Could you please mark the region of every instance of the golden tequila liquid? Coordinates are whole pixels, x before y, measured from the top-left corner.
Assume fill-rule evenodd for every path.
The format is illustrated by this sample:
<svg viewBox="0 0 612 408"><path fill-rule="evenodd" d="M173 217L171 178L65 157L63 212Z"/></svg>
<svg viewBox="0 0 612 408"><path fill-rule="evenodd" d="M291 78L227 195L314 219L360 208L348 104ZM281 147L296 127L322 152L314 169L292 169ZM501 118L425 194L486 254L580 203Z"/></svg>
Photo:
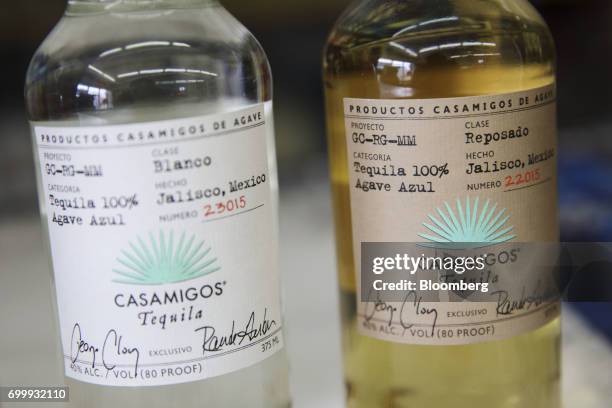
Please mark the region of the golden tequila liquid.
<svg viewBox="0 0 612 408"><path fill-rule="evenodd" d="M325 54L324 69L330 165L332 181L342 316L344 361L348 406L352 408L443 408L555 408L560 406L559 388L560 366L560 323L557 319L534 331L503 340L452 346L403 344L380 340L360 334L357 329L356 269L354 263L349 175L351 159L347 157L347 146L343 98L384 99L431 99L511 93L549 85L555 81L554 48L546 25L526 1L509 2L488 0L398 1L360 1L344 13L331 34ZM408 208L404 216L411 216Z"/></svg>

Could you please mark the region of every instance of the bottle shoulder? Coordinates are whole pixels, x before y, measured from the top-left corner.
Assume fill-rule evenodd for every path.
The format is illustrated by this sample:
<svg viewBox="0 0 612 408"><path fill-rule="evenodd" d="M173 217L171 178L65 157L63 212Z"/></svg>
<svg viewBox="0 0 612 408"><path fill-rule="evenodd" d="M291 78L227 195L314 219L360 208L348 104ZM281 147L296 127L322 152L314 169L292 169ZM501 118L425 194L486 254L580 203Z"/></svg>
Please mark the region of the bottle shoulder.
<svg viewBox="0 0 612 408"><path fill-rule="evenodd" d="M144 104L154 104L158 106L180 102L191 103L205 102L221 98L246 98L255 103L271 99L271 75L268 61L262 47L248 30L221 7L117 13L96 13L74 16L64 16L35 54L28 69L25 94L31 120L49 120L79 113L126 108Z"/></svg>
<svg viewBox="0 0 612 408"><path fill-rule="evenodd" d="M352 4L338 20L329 36L325 54L326 63L338 58L338 54L358 53L364 49L371 49L384 46L395 48L394 55L399 59L403 48L406 59L414 61L420 56L427 57L445 50L457 53L462 49L467 52L475 47L502 50L505 56L512 58L513 52L517 58L534 58L531 54L538 53L541 60L554 60L554 44L548 27L537 11L525 0L518 0L510 2L498 0L361 0Z"/></svg>

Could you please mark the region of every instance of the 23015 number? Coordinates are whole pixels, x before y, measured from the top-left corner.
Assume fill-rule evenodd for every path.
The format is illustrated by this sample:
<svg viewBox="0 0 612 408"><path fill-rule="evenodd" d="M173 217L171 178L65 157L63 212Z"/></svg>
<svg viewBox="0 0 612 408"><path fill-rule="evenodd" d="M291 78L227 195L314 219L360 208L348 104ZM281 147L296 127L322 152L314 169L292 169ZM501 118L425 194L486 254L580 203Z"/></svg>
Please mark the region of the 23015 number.
<svg viewBox="0 0 612 408"><path fill-rule="evenodd" d="M232 199L204 205L204 217L206 218L218 215L234 212L238 210L246 208L247 204L246 196L241 196L240 198Z"/></svg>

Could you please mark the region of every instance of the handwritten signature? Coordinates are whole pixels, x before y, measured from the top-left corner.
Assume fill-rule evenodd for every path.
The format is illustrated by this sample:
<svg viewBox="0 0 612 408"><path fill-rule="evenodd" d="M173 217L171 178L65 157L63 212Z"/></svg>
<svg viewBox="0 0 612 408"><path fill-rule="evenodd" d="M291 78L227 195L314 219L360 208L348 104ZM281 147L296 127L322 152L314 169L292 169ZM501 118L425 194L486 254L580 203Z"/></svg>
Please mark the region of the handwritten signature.
<svg viewBox="0 0 612 408"><path fill-rule="evenodd" d="M123 343L123 337L114 329L109 330L106 335L101 349L84 338L82 329L79 323L75 323L72 331L71 340L71 350L70 355L72 364L76 363L81 356L91 356L91 367L95 369L99 356L102 366L109 371L114 370L117 365L112 363L117 358L123 356L133 356L132 364L134 368L134 374L137 375L140 356L138 348L125 346Z"/></svg>
<svg viewBox="0 0 612 408"><path fill-rule="evenodd" d="M497 305L496 309L497 315L511 315L518 311L525 310L529 310L533 307L537 307L549 300L554 298L553 294L549 293L544 289L540 289L540 284L539 280L533 289L532 288L531 294L527 294L527 288L523 286L520 294L517 298L513 298L509 292L504 290L499 290L491 293L491 296L497 297Z"/></svg>
<svg viewBox="0 0 612 408"><path fill-rule="evenodd" d="M217 334L217 329L212 326L202 326L194 330L197 332L201 332L203 337L203 341L202 345L203 353L221 351L224 347L229 346L241 345L246 341L249 343L269 333L278 323L274 320L267 318L267 310L265 308L263 318L258 323L256 313L252 311L246 323L241 329L236 330L236 320L232 321L232 326L229 333L221 334Z"/></svg>
<svg viewBox="0 0 612 408"><path fill-rule="evenodd" d="M416 324L408 322L413 320L415 315L430 317L431 319L429 322L432 336L434 334L438 318L438 309L422 305L422 296L419 296L416 291L408 291L400 306L395 306L399 302L386 302L381 300L378 293L375 301L366 303L365 318L366 322L371 322L375 317L384 319L388 326L393 326L396 315L398 314L398 321L402 328L406 330L411 328Z"/></svg>

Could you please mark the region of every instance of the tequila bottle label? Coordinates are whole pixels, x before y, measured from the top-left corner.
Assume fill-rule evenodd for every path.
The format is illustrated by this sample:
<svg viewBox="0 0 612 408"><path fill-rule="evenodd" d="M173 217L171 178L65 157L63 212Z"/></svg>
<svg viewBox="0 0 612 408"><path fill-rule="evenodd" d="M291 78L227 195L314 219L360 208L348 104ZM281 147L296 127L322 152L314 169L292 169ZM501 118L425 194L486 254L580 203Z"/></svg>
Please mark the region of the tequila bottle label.
<svg viewBox="0 0 612 408"><path fill-rule="evenodd" d="M383 340L414 344L466 344L512 337L539 328L559 316L559 303L548 296L552 277L551 269L534 267L534 248L530 247L525 251L526 243L558 241L559 232L556 204L556 157L557 153L555 87L551 85L516 93L457 98L388 100L344 98L345 123L349 168L354 259L358 285L358 327L362 334ZM469 247L471 254L483 257L481 270L448 276L436 271L421 272L419 277L429 274L428 283L415 282L414 291L405 291L403 300L369 298L370 288L364 286L364 274L373 273L362 264L363 243L413 243L437 251L438 256L459 256L453 249ZM496 288L479 295L478 301L428 301L437 283L457 280L490 284Z"/></svg>
<svg viewBox="0 0 612 408"><path fill-rule="evenodd" d="M40 159L61 330L66 376L82 381L108 386L152 386L195 381L239 370L269 357L282 348L277 249L276 201L271 180L267 135L272 131L270 102L208 116L144 123L88 127L34 126L37 153Z"/></svg>

